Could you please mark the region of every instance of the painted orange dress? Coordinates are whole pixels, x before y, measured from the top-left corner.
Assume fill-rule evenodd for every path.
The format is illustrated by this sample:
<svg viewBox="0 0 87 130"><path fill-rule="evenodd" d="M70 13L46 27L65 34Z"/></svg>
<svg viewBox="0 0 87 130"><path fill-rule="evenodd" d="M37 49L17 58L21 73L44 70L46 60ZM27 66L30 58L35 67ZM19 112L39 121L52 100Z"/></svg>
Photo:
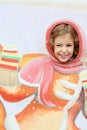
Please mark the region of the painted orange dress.
<svg viewBox="0 0 87 130"><path fill-rule="evenodd" d="M3 117L4 126L6 130L49 130L47 129L54 130L79 130L81 129L76 127L75 120L77 115L81 109L83 109L83 113L86 118L85 108L84 104L85 100L84 96L85 92L84 88L83 88L79 78L79 74L82 70L86 69L81 65L80 59L84 51L85 47L84 39L82 34L77 25L70 21L58 21L48 29L47 33L46 38L47 43L46 44L48 51L51 56L35 55L24 55L19 65L19 72L18 70L19 76L20 85L13 87L6 87L8 88L2 87L0 89L0 93L4 100L8 102L19 102L23 100L32 95L33 95L33 97L32 101L30 101L22 111L15 115L7 115L7 110ZM80 51L79 52L78 56L72 61L70 61L65 65L61 63L56 59L50 46L49 41L50 33L53 28L60 23L66 23L70 24L75 28L78 33L80 41L79 46ZM4 106L3 108L6 110L5 106L3 102L3 100L1 100Z"/></svg>
<svg viewBox="0 0 87 130"><path fill-rule="evenodd" d="M57 106L50 106L39 103L39 101L35 95L35 97L30 104L30 101L29 103L25 109L23 111L16 115L15 116L20 127L20 130L25 130L23 129L30 130L28 129L32 130L36 129L41 130L45 130L43 129L49 130L47 129L53 130L55 127L55 130L57 130L59 129L61 124L62 124L62 120L64 113L64 107L68 102L68 100L62 100L59 98L54 94L57 89L66 93L70 93L72 95L74 94L74 90L63 88L61 88L60 83L58 83L58 87L56 86L55 81L59 79L63 79L68 81L73 82L77 84L78 82L78 75L76 74L64 74L56 73L55 71L54 77L52 81L52 83L48 91L47 98L51 99L55 104ZM1 91L1 94L4 98L6 101L15 102L22 100L22 99L27 97L35 93L37 93L38 89L39 88L30 87L30 88L24 85L20 85L20 88L19 86L14 88L1 88L0 93ZM69 116L68 129L66 130L73 130L78 129L73 123L77 114L81 108L82 107L79 101L75 103L69 111ZM33 58L37 56L35 55L25 55L20 64L19 68L23 66L27 61L25 60L30 60L29 57ZM3 113L2 112L3 117L2 121L4 122L5 118L5 111L6 110L2 109ZM36 55L39 56L43 56L41 55ZM4 128L1 130L5 130ZM23 61L24 59L24 63ZM6 130L8 130L7 128Z"/></svg>

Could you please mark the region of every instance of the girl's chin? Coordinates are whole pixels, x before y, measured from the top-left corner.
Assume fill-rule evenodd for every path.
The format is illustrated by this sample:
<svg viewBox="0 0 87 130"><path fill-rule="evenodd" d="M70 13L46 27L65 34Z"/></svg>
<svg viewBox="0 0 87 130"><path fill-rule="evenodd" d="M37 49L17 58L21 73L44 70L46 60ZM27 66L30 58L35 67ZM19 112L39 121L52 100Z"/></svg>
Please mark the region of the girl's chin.
<svg viewBox="0 0 87 130"><path fill-rule="evenodd" d="M59 61L64 63L68 62L70 58L68 57L57 57Z"/></svg>
<svg viewBox="0 0 87 130"><path fill-rule="evenodd" d="M65 61L65 59L61 60L63 59L59 59L60 62L65 63L69 60L66 59Z"/></svg>

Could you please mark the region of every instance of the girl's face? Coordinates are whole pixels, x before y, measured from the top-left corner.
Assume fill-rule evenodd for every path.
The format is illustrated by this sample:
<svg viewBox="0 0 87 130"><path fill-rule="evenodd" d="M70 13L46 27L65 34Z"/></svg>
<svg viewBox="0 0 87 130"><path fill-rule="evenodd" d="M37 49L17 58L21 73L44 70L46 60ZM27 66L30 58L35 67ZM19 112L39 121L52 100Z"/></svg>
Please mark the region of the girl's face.
<svg viewBox="0 0 87 130"><path fill-rule="evenodd" d="M66 33L68 34L65 34L61 36L56 37L54 41L54 53L57 58L60 62L64 63L70 60L73 54L74 50L74 43L70 33Z"/></svg>

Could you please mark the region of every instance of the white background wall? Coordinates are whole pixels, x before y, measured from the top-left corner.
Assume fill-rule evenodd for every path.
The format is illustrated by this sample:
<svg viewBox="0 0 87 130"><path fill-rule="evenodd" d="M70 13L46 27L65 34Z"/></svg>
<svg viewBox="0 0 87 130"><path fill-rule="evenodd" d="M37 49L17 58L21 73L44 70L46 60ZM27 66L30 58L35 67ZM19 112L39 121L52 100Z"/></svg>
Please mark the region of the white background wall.
<svg viewBox="0 0 87 130"><path fill-rule="evenodd" d="M61 8L59 7L63 8L61 7L66 8L78 10L83 10L87 11L87 0L0 0L0 3L5 3L9 4L13 3L11 4L15 4L19 5L17 4L22 5L33 5L37 6L35 5L40 6L55 7Z"/></svg>
<svg viewBox="0 0 87 130"><path fill-rule="evenodd" d="M0 43L4 46L8 44L15 44L19 51L19 53L47 53L45 46L45 34L48 27L50 25L56 21L62 19L69 19L77 23L82 28L87 38L87 12L82 10L73 10L65 7L65 8L52 7L38 6L33 5L29 6L23 5L20 6L18 3L18 5L12 4L1 3L0 6ZM83 113L80 113L76 121L77 125L78 125L83 129L81 130L86 130L87 128L87 119L86 121L82 114ZM83 0L85 4L86 1L87 0ZM79 2L83 2L81 1L79 0ZM24 0L20 0L22 1ZM2 2L1 0L0 2ZM5 1L6 3L6 0ZM12 3L12 0L11 1Z"/></svg>
<svg viewBox="0 0 87 130"><path fill-rule="evenodd" d="M0 7L0 43L4 45L13 43L14 44L16 45L20 52L21 53L35 53L39 52L42 53L47 52L45 46L45 34L48 27L50 25L56 21L62 19L68 19L72 20L78 24L82 28L87 38L87 12L81 11L77 11L64 8L64 9L52 7L48 7L32 6L26 6L20 5L22 6L16 5L1 4Z"/></svg>

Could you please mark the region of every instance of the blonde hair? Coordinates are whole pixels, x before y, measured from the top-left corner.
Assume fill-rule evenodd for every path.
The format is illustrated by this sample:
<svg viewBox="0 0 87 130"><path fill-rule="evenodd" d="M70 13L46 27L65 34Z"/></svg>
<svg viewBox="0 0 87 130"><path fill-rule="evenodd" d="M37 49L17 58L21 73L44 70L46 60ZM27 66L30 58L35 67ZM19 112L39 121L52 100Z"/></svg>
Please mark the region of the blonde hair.
<svg viewBox="0 0 87 130"><path fill-rule="evenodd" d="M53 50L55 49L53 49L54 47L54 41L56 37L69 33L70 33L74 43L74 51L73 55L74 59L78 54L79 50L79 40L78 35L76 31L71 25L67 24L62 23L64 24L60 24L56 26L55 26L51 32L50 37L50 44Z"/></svg>

